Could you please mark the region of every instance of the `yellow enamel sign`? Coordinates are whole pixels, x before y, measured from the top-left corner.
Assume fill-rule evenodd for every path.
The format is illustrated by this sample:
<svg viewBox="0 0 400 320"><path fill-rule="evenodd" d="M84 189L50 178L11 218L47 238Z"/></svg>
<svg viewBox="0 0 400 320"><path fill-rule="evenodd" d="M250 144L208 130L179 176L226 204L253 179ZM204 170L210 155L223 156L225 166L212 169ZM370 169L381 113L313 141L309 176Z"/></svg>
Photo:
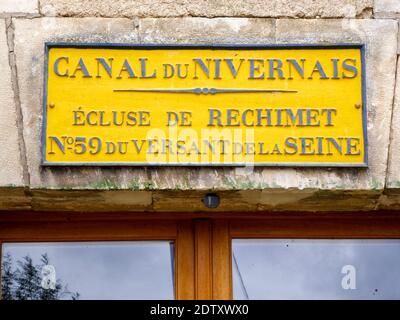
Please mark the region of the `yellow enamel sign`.
<svg viewBox="0 0 400 320"><path fill-rule="evenodd" d="M218 46L146 46L47 44L42 147L43 165L168 165L221 166L225 165L292 166L328 166L367 167L366 107L364 99L364 76L363 49L362 45L320 46Z"/></svg>

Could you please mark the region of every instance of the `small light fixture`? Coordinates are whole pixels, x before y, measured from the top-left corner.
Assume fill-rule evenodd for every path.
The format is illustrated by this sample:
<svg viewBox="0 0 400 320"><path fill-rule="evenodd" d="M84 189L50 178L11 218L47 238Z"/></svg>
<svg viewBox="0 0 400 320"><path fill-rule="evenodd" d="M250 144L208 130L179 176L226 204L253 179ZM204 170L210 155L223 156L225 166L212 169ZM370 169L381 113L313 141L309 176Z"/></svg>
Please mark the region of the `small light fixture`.
<svg viewBox="0 0 400 320"><path fill-rule="evenodd" d="M216 208L219 206L220 202L220 197L217 195L213 193L208 193L210 194L206 194L202 201L207 208Z"/></svg>

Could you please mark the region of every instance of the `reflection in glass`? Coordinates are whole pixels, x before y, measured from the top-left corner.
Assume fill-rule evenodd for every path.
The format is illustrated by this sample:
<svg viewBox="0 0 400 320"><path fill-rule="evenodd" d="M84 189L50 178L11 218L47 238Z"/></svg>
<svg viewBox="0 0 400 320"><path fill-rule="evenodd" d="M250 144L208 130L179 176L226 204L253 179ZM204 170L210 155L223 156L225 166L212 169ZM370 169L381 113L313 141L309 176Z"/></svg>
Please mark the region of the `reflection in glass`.
<svg viewBox="0 0 400 320"><path fill-rule="evenodd" d="M233 294L235 299L400 299L400 240L298 240L276 239L261 239L255 240L239 239L232 242L233 262Z"/></svg>
<svg viewBox="0 0 400 320"><path fill-rule="evenodd" d="M18 243L2 244L2 299L38 299L42 300L61 299L174 299L174 278L173 243L168 241L134 241L130 242L91 242L69 243Z"/></svg>

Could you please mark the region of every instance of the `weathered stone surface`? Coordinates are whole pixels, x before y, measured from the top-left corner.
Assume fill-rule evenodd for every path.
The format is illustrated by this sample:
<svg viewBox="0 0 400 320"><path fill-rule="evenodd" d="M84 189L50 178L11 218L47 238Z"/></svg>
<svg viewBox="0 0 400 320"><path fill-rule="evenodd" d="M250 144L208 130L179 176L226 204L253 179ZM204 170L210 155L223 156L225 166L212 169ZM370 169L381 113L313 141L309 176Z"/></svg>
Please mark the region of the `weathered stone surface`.
<svg viewBox="0 0 400 320"><path fill-rule="evenodd" d="M147 18L139 20L139 31L141 42L168 43L259 43L272 42L274 35L275 21L272 19L232 18L217 18L213 19L201 18Z"/></svg>
<svg viewBox="0 0 400 320"><path fill-rule="evenodd" d="M396 0L374 0L374 11L375 17L382 18L396 18L400 17L400 1Z"/></svg>
<svg viewBox="0 0 400 320"><path fill-rule="evenodd" d="M396 188L387 188L389 189L385 189L383 194L380 198L379 205L378 209L389 210L400 210L400 189Z"/></svg>
<svg viewBox="0 0 400 320"><path fill-rule="evenodd" d="M4 20L0 18L0 72L1 76L0 81L0 143L1 147L0 156L0 186L20 186L24 185L23 178L23 170L21 161L17 123L16 108L14 101L14 96L11 83L11 72L8 55L9 53L6 35L6 25Z"/></svg>
<svg viewBox="0 0 400 320"><path fill-rule="evenodd" d="M1 0L0 3L0 13L38 13L38 1L36 0Z"/></svg>
<svg viewBox="0 0 400 320"><path fill-rule="evenodd" d="M381 192L377 191L365 190L356 191L352 190L320 190L305 189L301 190L272 190L272 192L264 189L261 198L261 203L258 207L258 210L269 211L298 211L298 210L319 212L350 211L368 211L376 209Z"/></svg>
<svg viewBox="0 0 400 320"><path fill-rule="evenodd" d="M116 0L112 1L102 0L83 1L79 0L40 0L40 12L46 15L75 16L130 17L136 16L145 17L172 17L189 16L212 17L230 16L259 17L353 17L360 16L364 17L365 13L370 17L372 10L373 0L300 0L296 1L284 0L271 0L267 1L257 0L206 0L200 1L190 0L168 1L146 0Z"/></svg>
<svg viewBox="0 0 400 320"><path fill-rule="evenodd" d="M392 134L390 148L388 167L388 173L386 187L389 188L400 188L400 83L399 79L400 69L400 59L397 65L397 77L395 94L394 101L393 111L392 128Z"/></svg>
<svg viewBox="0 0 400 320"><path fill-rule="evenodd" d="M399 79L400 69L400 59L397 66L397 77L393 111L392 126L391 131L392 129L390 148L388 166L388 172L387 177L385 194L382 200L381 208L393 208L400 209L400 83Z"/></svg>
<svg viewBox="0 0 400 320"><path fill-rule="evenodd" d="M162 191L158 190L153 192L153 204L152 211L179 212L264 212L304 211L309 212L328 212L351 211L370 211L375 209L382 192L360 191L343 190L289 189L264 189L262 190L242 190L220 191L217 192L220 197L220 204L218 208L212 209L206 208L202 201L207 192L203 191Z"/></svg>
<svg viewBox="0 0 400 320"><path fill-rule="evenodd" d="M32 198L31 205L33 210L42 211L73 211L98 212L137 211L135 212L145 211L151 209L152 201L152 196L151 192L145 191L139 191L113 190L109 191L77 190L73 191L61 190L31 190Z"/></svg>
<svg viewBox="0 0 400 320"><path fill-rule="evenodd" d="M207 209L202 200L207 193L206 192L192 191L186 191L184 192L176 190L174 191L155 191L153 194L153 211L178 212L220 212L224 211L233 212L242 212L257 211L257 204L261 190L223 191L218 192L221 202L217 209Z"/></svg>
<svg viewBox="0 0 400 320"><path fill-rule="evenodd" d="M138 189L144 182L143 189L146 185L147 175L143 169L129 169L123 168L119 169L79 168L41 168L40 163L41 158L40 131L41 133L43 79L44 63L44 45L45 41L86 42L126 42L133 43L137 42L137 35L133 22L129 19L75 18L42 18L38 19L15 19L15 50L18 69L18 77L20 88L20 96L24 122L24 134L26 141L28 166L30 177L30 188L98 189L106 190L119 188L128 189Z"/></svg>
<svg viewBox="0 0 400 320"><path fill-rule="evenodd" d="M277 21L277 42L282 43L364 43L366 47L366 84L368 119L368 140L369 168L365 170L336 169L329 172L322 170L310 171L310 178L315 182L309 183L323 189L329 188L371 190L383 189L385 182L387 158L389 144L390 124L392 112L392 102L394 89L397 42L397 22L390 20L309 20L305 21L284 19ZM302 170L303 174L307 173Z"/></svg>
<svg viewBox="0 0 400 320"><path fill-rule="evenodd" d="M22 187L2 187L0 190L0 212L3 210L31 210L31 201L30 196L26 194L26 189Z"/></svg>

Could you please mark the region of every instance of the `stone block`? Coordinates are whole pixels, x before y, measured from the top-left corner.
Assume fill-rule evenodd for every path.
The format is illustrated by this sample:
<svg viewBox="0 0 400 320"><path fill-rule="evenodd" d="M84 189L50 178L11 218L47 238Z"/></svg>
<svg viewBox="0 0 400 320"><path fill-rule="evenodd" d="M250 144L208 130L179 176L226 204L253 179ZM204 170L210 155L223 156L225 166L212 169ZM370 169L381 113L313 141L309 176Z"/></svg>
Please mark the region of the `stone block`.
<svg viewBox="0 0 400 320"><path fill-rule="evenodd" d="M11 74L11 70L9 62L9 52L6 33L6 25L4 19L0 19L0 74L2 75L0 79L0 143L1 147L0 156L0 187L22 186L24 185L23 176L23 166L21 160L20 143L23 143L18 135L17 116L16 104L14 100L14 94L12 89Z"/></svg>
<svg viewBox="0 0 400 320"><path fill-rule="evenodd" d="M74 16L81 17L90 16L113 17L181 17L185 16L198 17L282 17L313 18L320 17L324 18L345 17L349 18L371 16L373 4L373 0L299 0L295 1L287 0L271 0L267 1L259 0L204 0L200 1L190 0L169 1L149 0L116 0L112 1L102 0L83 1L81 0L40 0L40 12L46 15L61 16Z"/></svg>
<svg viewBox="0 0 400 320"><path fill-rule="evenodd" d="M400 18L400 1L396 0L374 0L374 14L376 18Z"/></svg>
<svg viewBox="0 0 400 320"><path fill-rule="evenodd" d="M36 0L1 0L0 3L0 13L38 13L38 1Z"/></svg>

